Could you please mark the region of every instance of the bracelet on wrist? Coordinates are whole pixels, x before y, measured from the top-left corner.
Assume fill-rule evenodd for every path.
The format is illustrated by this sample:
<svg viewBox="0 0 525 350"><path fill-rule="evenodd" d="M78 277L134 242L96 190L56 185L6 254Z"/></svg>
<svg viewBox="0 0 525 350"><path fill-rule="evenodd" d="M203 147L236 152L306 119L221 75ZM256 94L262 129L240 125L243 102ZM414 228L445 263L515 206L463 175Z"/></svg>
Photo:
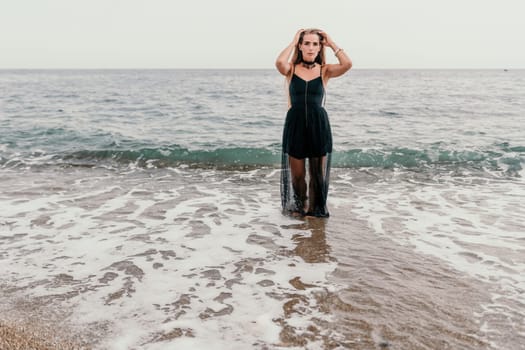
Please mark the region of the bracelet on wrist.
<svg viewBox="0 0 525 350"><path fill-rule="evenodd" d="M334 51L334 55L337 56L339 52L344 51L342 48L338 48L338 49Z"/></svg>

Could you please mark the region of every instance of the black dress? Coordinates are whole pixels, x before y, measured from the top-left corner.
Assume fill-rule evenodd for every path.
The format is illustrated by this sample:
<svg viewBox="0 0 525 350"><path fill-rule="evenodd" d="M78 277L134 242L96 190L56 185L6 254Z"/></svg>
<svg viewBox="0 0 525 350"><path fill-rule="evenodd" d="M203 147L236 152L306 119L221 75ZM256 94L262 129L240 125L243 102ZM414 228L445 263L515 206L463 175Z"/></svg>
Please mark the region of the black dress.
<svg viewBox="0 0 525 350"><path fill-rule="evenodd" d="M281 194L283 212L288 213L292 212L321 217L329 216L326 204L328 189L331 153L332 153L332 137L330 125L327 113L323 106L323 102L325 93L323 84L322 76L306 81L293 73L289 85L289 91L291 106L287 113L283 132L282 149ZM308 190L299 185L299 179L293 176L290 166L290 157L297 159L307 159L306 166L306 178L308 185ZM308 213L304 211L308 199Z"/></svg>

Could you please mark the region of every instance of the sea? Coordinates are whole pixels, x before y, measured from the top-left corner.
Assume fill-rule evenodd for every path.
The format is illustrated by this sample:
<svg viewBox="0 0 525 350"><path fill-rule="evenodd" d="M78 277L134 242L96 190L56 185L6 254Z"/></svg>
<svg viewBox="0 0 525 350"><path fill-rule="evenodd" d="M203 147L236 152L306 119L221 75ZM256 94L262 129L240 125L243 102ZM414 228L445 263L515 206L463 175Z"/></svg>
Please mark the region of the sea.
<svg viewBox="0 0 525 350"><path fill-rule="evenodd" d="M328 199L329 218L291 217L281 213L280 187L281 136L288 105L285 78L273 69L247 70L0 70L0 322L20 327L52 343L49 348L106 349L525 349L525 70L387 70L354 68L343 76L328 81L325 105L332 127L334 147Z"/></svg>

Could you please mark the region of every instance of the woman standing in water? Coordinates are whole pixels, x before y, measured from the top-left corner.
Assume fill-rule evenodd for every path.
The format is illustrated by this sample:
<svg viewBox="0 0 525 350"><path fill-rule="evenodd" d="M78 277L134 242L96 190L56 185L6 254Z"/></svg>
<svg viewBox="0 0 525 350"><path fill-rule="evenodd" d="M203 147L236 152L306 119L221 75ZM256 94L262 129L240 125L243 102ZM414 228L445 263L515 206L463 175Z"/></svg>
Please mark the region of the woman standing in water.
<svg viewBox="0 0 525 350"><path fill-rule="evenodd" d="M283 211L294 215L324 217L328 217L329 213L326 206L329 179L330 163L332 148L332 135L327 113L324 108L325 87L330 78L341 76L352 67L352 62L343 49L337 46L328 34L318 29L301 29L296 34L293 40L279 55L276 61L276 69L285 76L289 87L289 106L284 127L282 149L281 195ZM335 64L325 64L324 46L331 48L339 63Z"/></svg>

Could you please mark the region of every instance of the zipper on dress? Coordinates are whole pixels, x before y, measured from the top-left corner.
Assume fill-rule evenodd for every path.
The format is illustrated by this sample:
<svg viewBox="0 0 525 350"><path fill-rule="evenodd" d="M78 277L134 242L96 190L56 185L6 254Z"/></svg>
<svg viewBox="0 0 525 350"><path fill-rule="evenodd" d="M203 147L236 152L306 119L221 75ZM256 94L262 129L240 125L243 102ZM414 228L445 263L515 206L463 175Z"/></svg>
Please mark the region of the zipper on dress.
<svg viewBox="0 0 525 350"><path fill-rule="evenodd" d="M306 128L308 125L308 119L307 115L308 111L307 104L307 93L308 85L308 81L305 81L306 84L305 89L305 116Z"/></svg>

